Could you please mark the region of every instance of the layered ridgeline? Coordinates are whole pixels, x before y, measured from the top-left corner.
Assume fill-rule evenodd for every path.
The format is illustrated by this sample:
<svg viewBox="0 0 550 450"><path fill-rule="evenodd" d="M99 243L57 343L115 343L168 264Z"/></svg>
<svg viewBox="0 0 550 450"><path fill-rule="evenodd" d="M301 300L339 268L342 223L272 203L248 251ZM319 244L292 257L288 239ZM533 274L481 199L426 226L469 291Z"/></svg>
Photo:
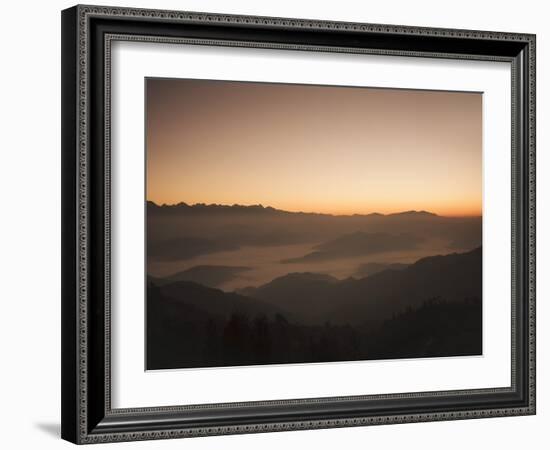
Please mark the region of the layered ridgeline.
<svg viewBox="0 0 550 450"><path fill-rule="evenodd" d="M153 262L185 261L204 255L235 251L245 247L264 247L309 244L312 251L286 258L285 263L316 261L386 252L407 251L441 241L439 245L458 251L475 248L481 244L481 217L443 217L424 211L409 211L395 214L337 215L311 213L289 212L261 206L185 204L159 206L152 202L147 202L147 247L149 260Z"/></svg>
<svg viewBox="0 0 550 450"><path fill-rule="evenodd" d="M361 268L370 272L367 276L340 279L326 274L308 273L290 273L259 286L240 289L235 292L227 292L197 283L196 274L179 273L167 278L149 278L147 292L147 365L148 369L300 362L314 362L367 359L464 355L481 354L481 318L482 252L480 247L472 251L422 258L414 263ZM224 273L228 270L218 268L212 269ZM246 266L235 269L246 271Z"/></svg>

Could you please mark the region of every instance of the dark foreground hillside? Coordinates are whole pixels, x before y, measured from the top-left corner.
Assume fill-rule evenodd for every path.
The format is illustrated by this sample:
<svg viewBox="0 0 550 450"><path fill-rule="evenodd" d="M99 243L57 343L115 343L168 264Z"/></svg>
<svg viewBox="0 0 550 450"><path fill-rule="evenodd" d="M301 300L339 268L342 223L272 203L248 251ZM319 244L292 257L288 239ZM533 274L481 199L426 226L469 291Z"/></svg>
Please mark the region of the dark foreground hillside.
<svg viewBox="0 0 550 450"><path fill-rule="evenodd" d="M238 293L229 293L190 281L163 283L153 280L148 281L147 298L147 369L154 369L363 360L478 355L482 352L481 248L467 253L425 258L402 270L387 270L359 280L342 280L309 274L295 275L256 291L252 289ZM312 315L316 320L304 321L307 308L298 300L302 297L312 311L317 311L316 300L326 313ZM289 286L300 295L289 295ZM326 307L330 299L331 308Z"/></svg>
<svg viewBox="0 0 550 450"><path fill-rule="evenodd" d="M253 317L236 313L226 319L201 313L191 308L185 310L186 320L157 311L151 315L148 337L147 369L157 369L317 362L478 355L482 353L481 340L481 301L477 299L451 302L435 299L425 302L419 309L407 311L378 325L366 325L361 327L343 326L333 326L329 322L321 326L303 326L289 323L283 316L278 314L272 317L261 315Z"/></svg>

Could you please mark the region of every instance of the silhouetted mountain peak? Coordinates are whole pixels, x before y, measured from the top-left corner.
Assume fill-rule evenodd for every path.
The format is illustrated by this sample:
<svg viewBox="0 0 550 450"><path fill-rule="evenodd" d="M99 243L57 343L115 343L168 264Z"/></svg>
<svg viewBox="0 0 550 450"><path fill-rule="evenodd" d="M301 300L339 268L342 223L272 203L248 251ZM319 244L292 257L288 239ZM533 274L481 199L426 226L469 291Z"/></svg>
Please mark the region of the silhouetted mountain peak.
<svg viewBox="0 0 550 450"><path fill-rule="evenodd" d="M423 210L418 211L416 210L408 210L410 211L406 211L389 214L386 216L408 216L427 217L438 217L437 214L433 213Z"/></svg>
<svg viewBox="0 0 550 450"><path fill-rule="evenodd" d="M339 280L332 276L327 274L307 272L292 272L282 276L274 279L271 283L279 283L292 281L309 282L314 282L318 281L327 282L335 282Z"/></svg>
<svg viewBox="0 0 550 450"><path fill-rule="evenodd" d="M158 284L162 285L178 281L186 281L195 282L208 287L217 288L234 279L244 272L251 270L251 267L241 266L207 265L197 265L162 278L156 278Z"/></svg>
<svg viewBox="0 0 550 450"><path fill-rule="evenodd" d="M337 278L327 274L307 272L292 272L274 279L258 288L254 287L248 287L238 290L237 292L247 295L253 296L257 289L261 289L265 291L284 289L292 289L306 285L327 284L335 283L339 281Z"/></svg>
<svg viewBox="0 0 550 450"><path fill-rule="evenodd" d="M390 251L411 249L416 247L423 240L420 237L404 233L396 234L391 234L383 232L374 232L357 231L343 235L335 239L316 245L313 252L307 254L299 257L289 258L282 260L281 263L286 264L301 263L315 261L324 261L335 259L362 256Z"/></svg>
<svg viewBox="0 0 550 450"><path fill-rule="evenodd" d="M481 261L482 253L482 247L480 246L470 251L461 253L456 252L444 255L437 255L425 257L418 260L409 267L412 269L424 266L447 264L451 264L457 262L462 262L466 260L472 260Z"/></svg>
<svg viewBox="0 0 550 450"><path fill-rule="evenodd" d="M376 274L385 270L402 270L408 267L410 264L398 263L388 263L369 262L360 265L357 270L355 274L355 278L362 278Z"/></svg>

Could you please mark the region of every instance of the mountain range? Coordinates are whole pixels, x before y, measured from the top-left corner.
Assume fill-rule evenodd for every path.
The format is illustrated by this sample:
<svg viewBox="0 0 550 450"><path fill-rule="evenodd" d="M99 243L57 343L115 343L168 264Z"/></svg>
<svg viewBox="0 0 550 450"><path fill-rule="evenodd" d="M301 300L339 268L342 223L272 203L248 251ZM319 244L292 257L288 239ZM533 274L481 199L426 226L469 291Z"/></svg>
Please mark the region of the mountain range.
<svg viewBox="0 0 550 450"><path fill-rule="evenodd" d="M147 365L149 369L349 360L433 356L472 355L481 353L482 248L470 251L422 258L407 266L388 267L363 277L341 279L325 274L307 272L286 274L260 286L241 289L236 292L227 292L191 281L178 279L210 272L229 273L234 269L220 268L201 268L174 275L171 279L147 278Z"/></svg>
<svg viewBox="0 0 550 450"><path fill-rule="evenodd" d="M183 202L175 204L164 204L160 205L152 201L147 201L147 209L150 214L192 214L249 214L295 215L338 217L381 217L428 216L437 217L436 214L423 210L412 210L386 214L376 212L364 214L337 215L324 213L287 211L260 204L252 205L246 205L234 204L230 205L222 204L208 204L202 203L190 204Z"/></svg>
<svg viewBox="0 0 550 450"><path fill-rule="evenodd" d="M307 324L322 323L329 320L333 323L348 324L358 324L388 319L394 314L417 307L424 301L435 298L453 301L469 298L481 298L481 247L469 252L423 258L408 266L397 270L389 268L359 279L351 278L340 280L327 274L307 273L290 273L258 287L249 287L230 292L210 288L191 281L157 280L153 278L148 281L158 289L164 298L201 309L225 317L236 312L252 315L261 314L272 315L278 313L286 315L289 320Z"/></svg>
<svg viewBox="0 0 550 450"><path fill-rule="evenodd" d="M309 324L329 319L335 323L357 323L386 319L408 307L417 307L421 302L431 298L443 298L450 301L468 298L481 298L481 247L466 253L422 258L415 263L399 270L387 269L359 279L351 278L339 280L327 275L303 274L295 273L286 275L256 288L247 288L237 291L244 295L265 301L293 314Z"/></svg>
<svg viewBox="0 0 550 450"><path fill-rule="evenodd" d="M189 205L185 203L160 206L152 202L147 202L147 253L149 262L188 261L202 256L226 252L235 252L245 247L256 248L295 245L309 245L313 251L284 259L286 263L318 262L329 259L401 250L428 248L436 240L443 247L465 250L481 245L481 217L445 217L424 211L409 211L384 215L379 213L347 215L336 215L285 211L259 205L246 206L238 205L207 205L203 204Z"/></svg>

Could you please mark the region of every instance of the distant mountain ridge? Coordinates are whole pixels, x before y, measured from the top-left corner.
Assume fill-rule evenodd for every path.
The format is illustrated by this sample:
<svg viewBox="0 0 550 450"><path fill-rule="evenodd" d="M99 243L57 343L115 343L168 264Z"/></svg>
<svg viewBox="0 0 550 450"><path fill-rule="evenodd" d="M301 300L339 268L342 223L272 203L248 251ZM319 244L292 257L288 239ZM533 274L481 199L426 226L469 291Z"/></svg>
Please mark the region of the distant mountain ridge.
<svg viewBox="0 0 550 450"><path fill-rule="evenodd" d="M438 217L437 214L423 210L411 210L400 212L385 214L377 212L368 213L342 214L336 214L298 211L290 211L279 209L269 206L265 206L261 204L249 205L234 204L230 205L222 204L208 204L202 203L190 204L183 202L175 204L164 204L160 205L150 200L147 203L148 212L161 214L166 213L226 213L230 212L241 213L254 213L292 215L310 215L334 217L386 217L401 216Z"/></svg>
<svg viewBox="0 0 550 450"><path fill-rule="evenodd" d="M375 213L364 215L336 215L285 211L259 205L209 205L203 204L189 205L185 203L160 206L152 202L147 202L147 260L152 263L186 261L219 253L233 252L239 265L256 267L249 248L296 246L294 250L273 248L274 264L279 262L309 264L304 269L311 271L319 271L319 264L346 258L356 258L364 256L396 251L409 252L424 248L433 252L433 248L464 250L474 248L481 244L482 217L462 218L439 216L427 211L406 211L386 215ZM214 258L195 260L193 264L227 264ZM381 256L375 257L380 260L387 259Z"/></svg>
<svg viewBox="0 0 550 450"><path fill-rule="evenodd" d="M370 233L359 231L344 235L337 238L320 244L316 246L314 251L303 256L285 259L280 262L285 264L300 263L312 261L323 261L360 256L399 250L408 250L416 248L423 240L417 236L403 233L397 234L381 233L383 232Z"/></svg>

